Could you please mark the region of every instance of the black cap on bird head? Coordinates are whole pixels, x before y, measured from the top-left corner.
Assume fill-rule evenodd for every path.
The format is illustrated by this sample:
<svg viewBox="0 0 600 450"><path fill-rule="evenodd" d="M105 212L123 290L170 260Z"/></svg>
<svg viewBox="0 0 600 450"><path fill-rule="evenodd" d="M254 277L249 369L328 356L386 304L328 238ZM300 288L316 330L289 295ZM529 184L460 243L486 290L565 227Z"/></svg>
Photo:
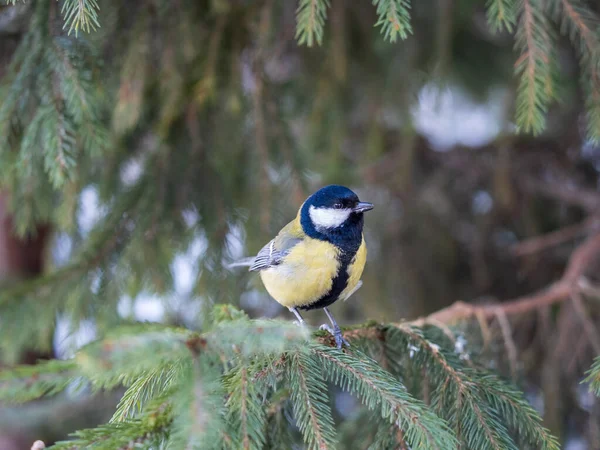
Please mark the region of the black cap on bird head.
<svg viewBox="0 0 600 450"><path fill-rule="evenodd" d="M351 238L356 234L361 235L363 226L363 213L374 208L371 203L361 202L356 194L345 186L331 185L322 188L310 196L301 207L300 216L302 228L307 235L314 238L335 241Z"/></svg>

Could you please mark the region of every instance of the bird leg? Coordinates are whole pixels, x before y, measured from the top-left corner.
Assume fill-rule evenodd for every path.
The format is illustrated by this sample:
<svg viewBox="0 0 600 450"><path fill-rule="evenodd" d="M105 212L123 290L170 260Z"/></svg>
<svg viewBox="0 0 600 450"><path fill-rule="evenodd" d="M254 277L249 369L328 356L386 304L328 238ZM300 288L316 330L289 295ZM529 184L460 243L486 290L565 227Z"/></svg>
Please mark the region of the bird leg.
<svg viewBox="0 0 600 450"><path fill-rule="evenodd" d="M349 347L350 345L347 340L344 339L340 328L335 320L329 311L326 306L325 308L323 308L329 319L333 327L332 329L329 325L325 324L321 325L319 329L327 330L331 334L332 334L335 340L337 348L341 349L344 344Z"/></svg>
<svg viewBox="0 0 600 450"><path fill-rule="evenodd" d="M293 307L290 307L289 310L290 311L296 316L298 320L293 322L300 326L306 326L306 324L302 317L298 311L297 308Z"/></svg>

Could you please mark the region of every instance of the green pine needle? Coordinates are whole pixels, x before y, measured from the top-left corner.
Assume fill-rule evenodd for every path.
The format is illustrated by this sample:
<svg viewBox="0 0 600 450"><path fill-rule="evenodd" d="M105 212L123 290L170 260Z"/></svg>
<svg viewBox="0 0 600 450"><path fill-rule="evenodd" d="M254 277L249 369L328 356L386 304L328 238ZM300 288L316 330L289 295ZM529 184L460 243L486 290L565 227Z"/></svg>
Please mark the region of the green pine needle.
<svg viewBox="0 0 600 450"><path fill-rule="evenodd" d="M359 433L361 446L372 448L402 447L452 450L459 446L475 450L514 450L528 446L544 450L558 450L557 441L541 426L541 419L516 388L459 357L446 336L435 327L419 328L376 325L379 337L384 334L383 349L392 374L354 347L348 352L307 340L306 329L281 321L252 320L232 309L211 316L219 321L205 333L198 334L187 330L147 324L116 329L102 340L82 348L73 360L44 362L38 365L21 367L0 373L0 400L21 402L60 392L78 380L89 382L94 390L128 386L109 424L75 433L74 440L57 444L56 448L89 447L104 449L126 447L132 443L140 447L261 449L293 446L294 436L288 419L290 406L306 446L312 449L336 448L346 441L349 428L335 426L327 381L357 396L365 406L352 427ZM429 407L409 393L404 384L416 377L429 386ZM593 390L599 392L600 364L597 360L588 378ZM341 432L344 442L337 441ZM402 381L392 373L401 374Z"/></svg>
<svg viewBox="0 0 600 450"><path fill-rule="evenodd" d="M327 9L329 6L329 0L300 0L296 15L297 24L296 31L296 38L301 46L305 44L311 48L315 43L321 45L323 40L325 19L327 14Z"/></svg>
<svg viewBox="0 0 600 450"><path fill-rule="evenodd" d="M105 424L92 429L81 430L71 434L74 439L58 442L49 448L53 450L68 450L86 448L91 448L99 450L131 449L136 448L165 448L166 441L173 418L172 409L168 402L160 401L150 406L146 412L139 418L118 423Z"/></svg>
<svg viewBox="0 0 600 450"><path fill-rule="evenodd" d="M600 397L600 355L595 360L591 368L588 372L588 377L583 381L590 384L590 391L594 393L596 396Z"/></svg>
<svg viewBox="0 0 600 450"><path fill-rule="evenodd" d="M259 389L259 385L253 382L252 377L248 369L245 365L239 365L225 377L224 383L224 387L226 391L231 393L227 402L228 414L228 424L230 424L232 430L239 431L233 436L234 448L251 449L255 449L259 450L264 448L266 440L265 434L266 424L265 403L261 394L263 394Z"/></svg>
<svg viewBox="0 0 600 450"><path fill-rule="evenodd" d="M288 378L291 385L291 397L297 424L309 449L335 449L337 445L336 433L327 388L324 379L320 361L301 352L296 352L292 357L288 367Z"/></svg>
<svg viewBox="0 0 600 450"><path fill-rule="evenodd" d="M521 130L535 134L540 134L545 128L546 115L550 101L556 97L555 79L557 62L554 50L556 46L556 40L551 30L540 0L523 0L523 9L517 29L516 38L516 47L522 52L515 65L515 71L520 77L517 93L517 126Z"/></svg>
<svg viewBox="0 0 600 450"><path fill-rule="evenodd" d="M600 27L600 20L596 13L586 4L579 0L551 0L552 10L555 21L560 24L562 33L568 35L573 43L577 47L580 57L582 74L581 79L587 113L587 134L589 138L596 142L600 141L600 35L598 31Z"/></svg>
<svg viewBox="0 0 600 450"><path fill-rule="evenodd" d="M76 37L80 29L81 30L88 33L91 31L96 31L100 26L98 18L99 6L97 0L65 0L61 9L61 13L63 14L65 23L62 29L68 29L68 35L74 30Z"/></svg>
<svg viewBox="0 0 600 450"><path fill-rule="evenodd" d="M409 0L373 0L373 4L377 7L378 22L374 25L380 27L385 39L389 40L389 42L395 43L399 37L404 40L408 37L408 34L412 34L412 28L410 22L410 5Z"/></svg>
<svg viewBox="0 0 600 450"><path fill-rule="evenodd" d="M487 0L487 15L488 23L491 29L496 32L506 29L508 32L512 32L517 20L517 2L514 0Z"/></svg>
<svg viewBox="0 0 600 450"><path fill-rule="evenodd" d="M541 450L559 450L558 443L542 425L540 417L525 400L520 392L493 375L465 364L453 351L432 343L433 338L438 342L443 343L443 333L434 328L423 330L409 327L390 327L386 334L386 345L391 348L393 355L400 355L403 349L411 348L413 353L408 360L418 368L427 367L427 377L429 384L433 387L432 406L441 416L446 418L457 432L459 439L465 443L467 448L480 450L519 449L512 437L514 433L523 440Z"/></svg>
<svg viewBox="0 0 600 450"><path fill-rule="evenodd" d="M53 396L65 390L66 388L77 380L76 364L71 360L66 361L60 360L52 360L37 363L36 365L26 365L7 370L0 371L0 401L11 403L21 403L30 401L45 396Z"/></svg>
<svg viewBox="0 0 600 450"><path fill-rule="evenodd" d="M353 355L348 354L336 349L315 344L311 346L312 353L322 362L326 377L345 390L357 394L369 409L378 409L383 418L396 425L404 434L406 442L414 448L421 448L447 450L457 448L457 443L455 438L445 422L434 414L419 400L411 396L403 385L389 373L380 368L376 362L364 355L355 351Z"/></svg>
<svg viewBox="0 0 600 450"><path fill-rule="evenodd" d="M134 418L144 410L145 405L165 393L170 391L176 386L177 376L183 368L181 364L177 363L166 367L159 366L136 378L134 380L128 388L120 401L115 412L110 420L110 423L123 422Z"/></svg>
<svg viewBox="0 0 600 450"><path fill-rule="evenodd" d="M198 357L194 357L190 364L186 365L179 375L178 387L171 397L173 403L174 413L173 425L169 434L169 448L200 448L204 449L223 448L223 442L233 443L233 438L229 433L231 429L226 427L223 400L225 396L225 392L221 383L220 368L213 360L210 354Z"/></svg>

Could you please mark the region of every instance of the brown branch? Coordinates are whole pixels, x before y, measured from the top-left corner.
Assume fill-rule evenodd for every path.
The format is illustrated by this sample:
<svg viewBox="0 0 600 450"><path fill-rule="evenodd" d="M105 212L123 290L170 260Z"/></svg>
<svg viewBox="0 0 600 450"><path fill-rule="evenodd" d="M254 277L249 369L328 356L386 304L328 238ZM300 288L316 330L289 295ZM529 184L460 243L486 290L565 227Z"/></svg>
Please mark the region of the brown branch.
<svg viewBox="0 0 600 450"><path fill-rule="evenodd" d="M516 380L517 374L517 365L518 355L516 346L512 336L512 329L508 320L506 313L502 310L497 310L496 315L497 319L500 326L508 358L510 364L510 368L512 377Z"/></svg>
<svg viewBox="0 0 600 450"><path fill-rule="evenodd" d="M582 293L589 296L600 299L600 286L592 284L589 280L583 277L579 280L578 284L580 288Z"/></svg>
<svg viewBox="0 0 600 450"><path fill-rule="evenodd" d="M570 297L575 292L579 292L582 288L578 282L585 273L588 266L600 253L600 233L588 237L572 254L565 271L561 279L549 288L528 296L520 297L510 301L499 304L473 305L460 301L429 316L415 320L411 323L416 326L437 322L450 324L479 315L484 318L489 319L496 317L499 312L509 315L521 314L562 301Z"/></svg>
<svg viewBox="0 0 600 450"><path fill-rule="evenodd" d="M594 212L600 210L600 195L595 191L578 188L575 189L567 187L561 183L552 183L528 178L519 180L519 184L521 188L530 193L534 193L559 200L565 203L576 205L581 207L586 210Z"/></svg>
<svg viewBox="0 0 600 450"><path fill-rule="evenodd" d="M528 239L513 245L510 250L513 255L519 257L530 255L562 244L575 239L592 231L600 229L600 216L593 215L580 223L565 227L550 233Z"/></svg>
<svg viewBox="0 0 600 450"><path fill-rule="evenodd" d="M574 250L561 279L547 289L535 293L531 295L517 298L507 302L483 305L474 305L459 301L426 317L394 325L403 329L408 326L421 326L429 324L439 327L441 323L444 327L475 317L482 324L487 324L481 328L484 336L488 334L487 321L496 318L502 323L508 316L528 313L573 297L583 293L589 295L591 290L595 292L597 288L584 278L585 273L591 263L600 256L600 233L596 233L588 238ZM364 338L383 341L385 337L385 331L381 324L372 322L343 331L343 335L348 340ZM511 333L506 327L505 322L503 332L508 351L512 360L516 360L516 349L509 339ZM333 347L335 344L332 336L319 331L316 336L320 343ZM597 332L588 330L593 346Z"/></svg>
<svg viewBox="0 0 600 450"><path fill-rule="evenodd" d="M581 294L578 292L574 292L571 297L575 311L581 322L585 334L588 337L589 341L594 349L595 353L600 355L600 335L592 320L590 318L589 314L586 309Z"/></svg>

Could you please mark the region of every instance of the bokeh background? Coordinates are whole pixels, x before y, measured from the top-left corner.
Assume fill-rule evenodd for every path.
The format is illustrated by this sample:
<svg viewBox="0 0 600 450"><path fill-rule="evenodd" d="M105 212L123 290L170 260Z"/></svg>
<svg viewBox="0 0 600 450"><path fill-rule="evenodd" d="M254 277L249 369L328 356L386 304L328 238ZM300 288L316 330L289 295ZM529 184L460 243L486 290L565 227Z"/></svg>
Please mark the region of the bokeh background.
<svg viewBox="0 0 600 450"><path fill-rule="evenodd" d="M287 317L291 315L268 297L257 276L225 267L226 263L255 253L291 218L307 195L326 184L345 184L376 206L365 218L369 254L361 291L332 309L340 323L411 320L431 313L460 300L478 303L510 300L545 288L561 277L571 253L588 237L600 231L600 148L588 135L577 48L565 36L557 39L558 70L545 130L537 136L519 132L514 120L517 84L513 33L490 30L484 2L472 0L426 0L411 2L411 35L393 44L380 34L375 7L368 1L331 0L322 45L309 48L296 42L296 1L103 1L98 16L100 27L68 34L58 2L37 1L0 6L0 341L0 367L54 357L65 358L110 327L125 321L157 321L201 329L208 309L216 302L234 303L256 317ZM585 322L570 305L554 304L511 319L511 335L518 360L509 361L501 338L488 356L493 367L518 381L549 427L572 450L600 448L600 405L580 382L598 351L598 295L586 295ZM99 397L63 398L17 408L0 405L0 449L25 449L35 439L54 440L109 417L117 397L107 394ZM306 313L308 322L318 326L326 317L318 311ZM600 281L598 264L587 271L590 284ZM475 326L464 344L482 337ZM501 335L500 322L491 320L491 333ZM531 240L552 232L550 240ZM560 25L551 26L560 37Z"/></svg>

